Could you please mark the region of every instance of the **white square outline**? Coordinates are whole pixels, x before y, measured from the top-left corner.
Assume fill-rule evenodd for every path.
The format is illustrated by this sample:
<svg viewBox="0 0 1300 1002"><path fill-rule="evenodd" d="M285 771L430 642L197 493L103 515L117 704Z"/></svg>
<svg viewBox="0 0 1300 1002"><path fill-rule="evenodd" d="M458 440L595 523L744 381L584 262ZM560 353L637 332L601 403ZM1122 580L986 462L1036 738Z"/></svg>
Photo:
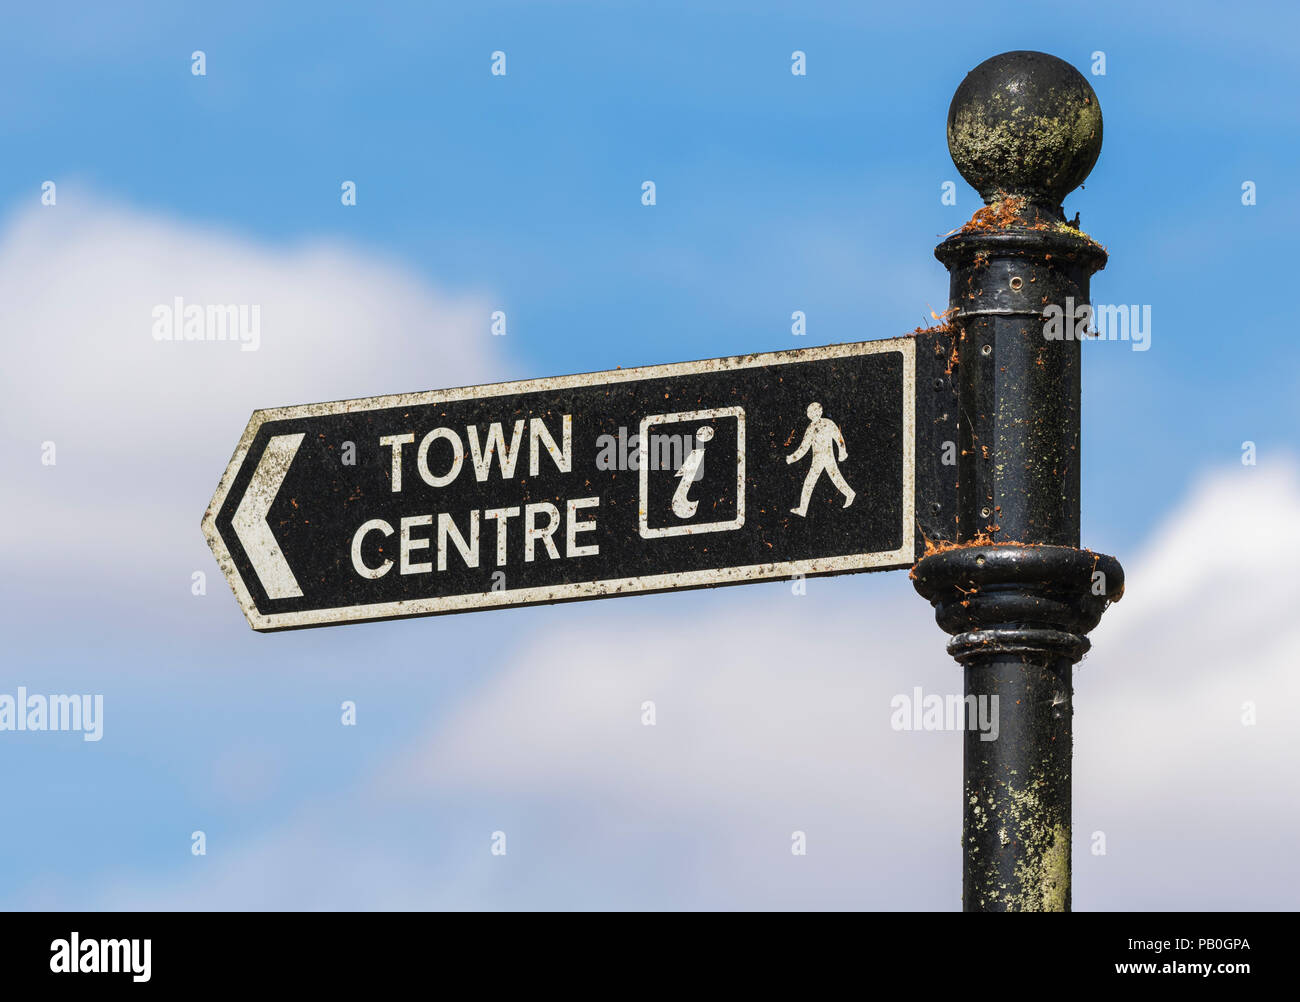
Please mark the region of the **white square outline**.
<svg viewBox="0 0 1300 1002"><path fill-rule="evenodd" d="M745 519L745 414L742 406L652 415L643 418L640 424L638 449L639 481L639 535L644 539L712 532L737 530L743 527ZM688 525L651 529L648 525L648 494L649 480L648 431L651 425L716 419L722 417L735 417L737 421L737 513L735 518L724 522L696 523Z"/></svg>

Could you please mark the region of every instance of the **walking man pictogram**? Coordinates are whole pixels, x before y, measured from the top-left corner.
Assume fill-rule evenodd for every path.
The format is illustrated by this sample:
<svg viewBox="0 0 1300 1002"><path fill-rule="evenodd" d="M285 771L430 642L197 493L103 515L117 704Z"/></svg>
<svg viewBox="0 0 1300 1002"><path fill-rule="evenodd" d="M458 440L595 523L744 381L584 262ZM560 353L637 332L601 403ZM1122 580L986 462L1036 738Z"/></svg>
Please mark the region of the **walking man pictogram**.
<svg viewBox="0 0 1300 1002"><path fill-rule="evenodd" d="M822 472L826 471L834 484L845 497L844 509L851 505L856 495L841 475L833 448L838 444L838 461L847 460L847 451L842 432L834 422L822 416L822 406L814 401L808 407L806 412L810 422L799 448L786 458L788 465L797 462L811 449L812 455L811 467L805 479L799 506L791 509L792 513L804 517L815 486Z"/></svg>

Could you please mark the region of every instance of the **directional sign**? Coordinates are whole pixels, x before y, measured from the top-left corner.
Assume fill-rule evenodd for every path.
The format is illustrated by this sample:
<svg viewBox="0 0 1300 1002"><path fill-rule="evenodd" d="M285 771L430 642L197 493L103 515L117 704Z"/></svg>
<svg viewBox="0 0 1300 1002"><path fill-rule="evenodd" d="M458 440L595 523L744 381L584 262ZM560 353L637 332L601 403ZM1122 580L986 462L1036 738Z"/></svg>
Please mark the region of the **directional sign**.
<svg viewBox="0 0 1300 1002"><path fill-rule="evenodd" d="M915 561L916 340L902 338L491 385L255 411L203 519L204 534L254 630L301 627L910 566Z"/></svg>

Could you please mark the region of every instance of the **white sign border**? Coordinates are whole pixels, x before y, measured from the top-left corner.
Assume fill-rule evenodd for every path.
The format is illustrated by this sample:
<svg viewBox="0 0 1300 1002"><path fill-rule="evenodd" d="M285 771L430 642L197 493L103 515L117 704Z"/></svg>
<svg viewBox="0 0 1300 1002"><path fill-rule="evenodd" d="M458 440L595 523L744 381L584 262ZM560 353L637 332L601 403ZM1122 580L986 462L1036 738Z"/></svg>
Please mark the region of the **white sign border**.
<svg viewBox="0 0 1300 1002"><path fill-rule="evenodd" d="M916 342L911 336L893 338L543 378L258 410L253 413L202 519L203 532L252 629L270 631L535 604L775 579L799 574L810 576L893 565L907 566L915 562ZM282 613L260 614L214 522L260 428L268 422L431 404L683 375L719 372L899 351L903 356L903 479L902 544L899 549L812 559L583 582Z"/></svg>

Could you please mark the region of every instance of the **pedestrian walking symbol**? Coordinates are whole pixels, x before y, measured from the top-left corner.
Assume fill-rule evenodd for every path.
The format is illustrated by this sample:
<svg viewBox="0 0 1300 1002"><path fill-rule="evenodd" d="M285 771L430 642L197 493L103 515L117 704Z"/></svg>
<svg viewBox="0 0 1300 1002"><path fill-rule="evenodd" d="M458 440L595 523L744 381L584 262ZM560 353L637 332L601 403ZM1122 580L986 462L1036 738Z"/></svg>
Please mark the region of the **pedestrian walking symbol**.
<svg viewBox="0 0 1300 1002"><path fill-rule="evenodd" d="M803 485L799 506L790 510L794 514L805 518L814 489L823 471L827 473L832 482L845 497L843 508L849 507L857 494L848 484L840 472L834 449L838 445L838 461L847 460L847 451L843 435L839 427L828 418L824 417L821 405L813 401L806 410L810 423L796 452L786 457L788 465L797 462L811 450L812 456L811 465Z"/></svg>

